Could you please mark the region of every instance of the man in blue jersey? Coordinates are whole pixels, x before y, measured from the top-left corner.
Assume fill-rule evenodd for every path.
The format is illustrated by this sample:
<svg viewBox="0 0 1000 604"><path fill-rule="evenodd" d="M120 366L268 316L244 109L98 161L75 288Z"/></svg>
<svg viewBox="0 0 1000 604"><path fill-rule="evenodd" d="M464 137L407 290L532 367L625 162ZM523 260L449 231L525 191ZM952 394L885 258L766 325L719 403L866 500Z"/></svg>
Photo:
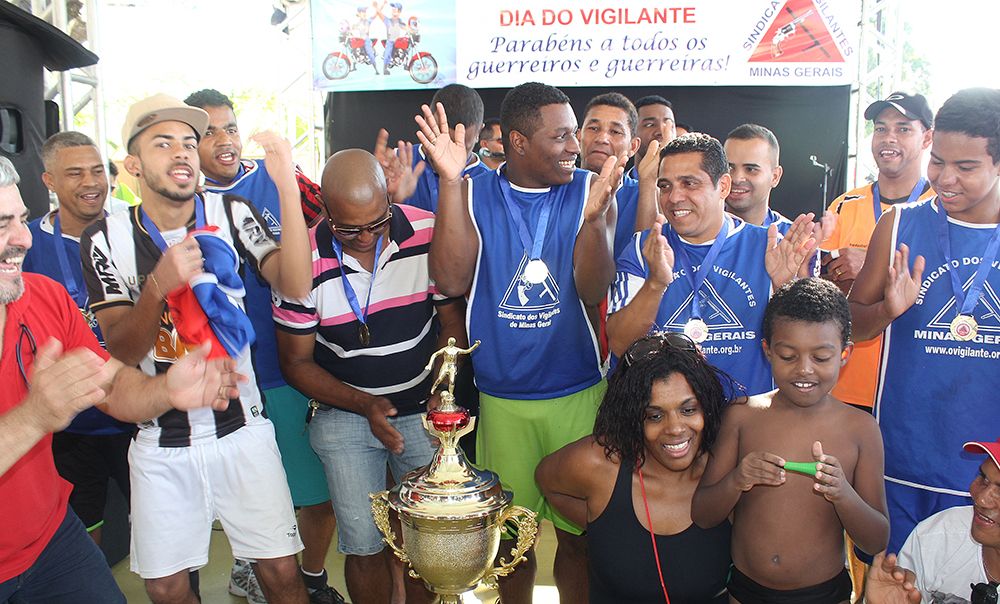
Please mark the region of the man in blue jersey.
<svg viewBox="0 0 1000 604"><path fill-rule="evenodd" d="M470 178L489 170L473 150L478 142L479 132L482 127L484 111L483 101L476 90L460 84L450 84L438 90L432 98L431 107L441 103L452 121L450 133L454 133L454 126L461 124L464 128L464 136L462 140L465 151L463 176ZM398 195L393 198L393 203L405 203L433 212L437 212L440 177L432 166L426 166L420 174L414 192L406 197ZM374 153L388 174L392 169L390 164L395 161L392 148L386 148L388 133L383 129L379 134ZM415 172L420 169L419 165L427 160L425 149L422 145L416 145L413 154L413 167Z"/></svg>
<svg viewBox="0 0 1000 604"><path fill-rule="evenodd" d="M444 106L423 107L418 137L431 164L441 176L438 219L430 256L431 270L441 294L458 297L471 289L468 314L469 338L483 343L471 357L482 399L476 461L497 472L506 486L513 489L515 503L534 509L555 522L558 545L554 573L563 600L583 601L587 598L586 561L579 528L557 515L544 500L534 480L534 470L542 457L592 431L596 410L605 389L595 328L588 319L586 307L596 307L603 301L615 270L611 250L616 214L612 197L623 172L623 159L610 155L598 175L575 167L580 151L577 121L567 96L554 87L532 81L511 89L501 105L501 125L507 162L503 170L463 179L468 152L461 123L450 130ZM536 564L533 556L500 586L504 602L530 602Z"/></svg>
<svg viewBox="0 0 1000 604"><path fill-rule="evenodd" d="M638 128L635 132L640 139L640 145L638 150L637 157L642 158L646 157L648 148L652 141L656 141L661 148L675 138L678 134L675 129L675 123L672 102L658 95L648 95L638 99L635 103L638 116ZM639 179L638 163L628 171L627 176L637 180Z"/></svg>
<svg viewBox="0 0 1000 604"><path fill-rule="evenodd" d="M69 131L55 134L43 143L42 158L45 169L41 179L58 200L58 208L29 224L34 244L25 258L22 270L43 274L62 284L76 303L100 343L104 344L99 327L90 310L80 262L79 238L85 227L104 215L104 204L108 194L108 180L100 153L93 141L82 133ZM93 407L80 413L66 429L53 435L53 457L59 474L74 486L69 502L96 543L100 544L109 479L113 479L127 501L129 497L127 452L134 426L120 422Z"/></svg>
<svg viewBox="0 0 1000 604"><path fill-rule="evenodd" d="M793 222L769 207L771 191L779 184L783 171L779 161L779 144L772 131L763 126L748 123L737 127L728 134L724 144L732 183L729 195L726 199L726 210L750 224L767 227L774 222L782 235L786 234Z"/></svg>
<svg viewBox="0 0 1000 604"><path fill-rule="evenodd" d="M243 279L246 292L246 307L257 337L254 355L254 364L263 394L268 415L275 427L276 437L294 503L299 509L299 528L304 547L300 569L314 603L337 602L338 595L328 584L324 563L334 532L335 520L322 464L310 446L303 419L308 411L308 399L286 383L279 369L274 325L271 312L272 288L258 275L247 270ZM239 195L252 201L260 212L275 239L281 239L280 204L278 190L263 161L241 159L242 143L232 101L216 90L206 89L194 93L184 100L186 104L204 109L209 115L208 128L199 143L198 153L207 191ZM255 580L248 563L236 560L232 574L232 588L236 591L256 591ZM297 171L302 207L307 208L317 199L308 192L320 190ZM313 187L303 189L303 180Z"/></svg>
<svg viewBox="0 0 1000 604"><path fill-rule="evenodd" d="M776 224L766 230L725 214L724 204L733 183L724 149L717 139L697 132L673 139L661 152L658 180L660 214L651 230L638 235L618 260L618 275L612 291L607 328L612 352L619 356L632 343L652 330L682 331L699 344L709 360L735 378L752 396L773 389L770 367L759 344L764 309L771 292L795 276L816 244L810 214L799 217L779 244Z"/></svg>
<svg viewBox="0 0 1000 604"><path fill-rule="evenodd" d="M882 361L876 390L875 411L885 442L886 493L891 522L889 551L896 551L916 523L945 508L969 503L967 477L976 471L975 461L951 454L966 441L995 439L997 422L996 394L1000 385L995 359L1000 358L1000 314L998 251L1000 239L1000 91L980 88L960 91L945 102L935 117L928 177L937 196L928 201L894 206L885 210L874 231L866 258L849 296L858 340L867 340L884 331Z"/></svg>

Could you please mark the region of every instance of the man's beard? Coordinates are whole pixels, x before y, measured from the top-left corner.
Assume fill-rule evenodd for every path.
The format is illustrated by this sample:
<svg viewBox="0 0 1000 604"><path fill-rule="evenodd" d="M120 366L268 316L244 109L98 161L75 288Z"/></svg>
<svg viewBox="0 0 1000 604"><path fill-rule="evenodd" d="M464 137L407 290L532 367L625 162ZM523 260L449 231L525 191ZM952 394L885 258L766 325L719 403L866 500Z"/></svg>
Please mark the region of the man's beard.
<svg viewBox="0 0 1000 604"><path fill-rule="evenodd" d="M20 275L8 284L0 282L0 304L5 305L9 304L17 300L23 295L24 289L23 279ZM22 257L26 254L27 249L21 246L12 246L4 249L0 256L0 262L4 262L11 257Z"/></svg>

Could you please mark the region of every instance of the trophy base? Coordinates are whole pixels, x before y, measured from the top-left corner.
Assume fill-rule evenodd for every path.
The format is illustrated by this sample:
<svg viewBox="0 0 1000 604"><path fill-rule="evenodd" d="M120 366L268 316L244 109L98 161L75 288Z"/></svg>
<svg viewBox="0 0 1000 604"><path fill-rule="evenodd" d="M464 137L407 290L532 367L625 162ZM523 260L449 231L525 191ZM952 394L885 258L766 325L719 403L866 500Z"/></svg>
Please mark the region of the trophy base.
<svg viewBox="0 0 1000 604"><path fill-rule="evenodd" d="M462 604L462 596L453 594L447 594L443 595L439 595L434 601L433 599L433 604Z"/></svg>

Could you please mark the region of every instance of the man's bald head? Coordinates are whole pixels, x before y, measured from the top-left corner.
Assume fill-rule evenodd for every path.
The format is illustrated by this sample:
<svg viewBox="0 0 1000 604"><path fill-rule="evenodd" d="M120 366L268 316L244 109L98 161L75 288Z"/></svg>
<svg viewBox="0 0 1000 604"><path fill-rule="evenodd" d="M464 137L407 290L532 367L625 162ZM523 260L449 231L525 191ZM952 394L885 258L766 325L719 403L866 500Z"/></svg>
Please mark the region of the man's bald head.
<svg viewBox="0 0 1000 604"><path fill-rule="evenodd" d="M337 152L330 157L324 168L321 183L324 198L328 212L332 215L339 214L338 210L358 211L357 207L348 210L345 206L384 205L386 197L386 182L384 172L375 157L367 151L360 149L348 149Z"/></svg>

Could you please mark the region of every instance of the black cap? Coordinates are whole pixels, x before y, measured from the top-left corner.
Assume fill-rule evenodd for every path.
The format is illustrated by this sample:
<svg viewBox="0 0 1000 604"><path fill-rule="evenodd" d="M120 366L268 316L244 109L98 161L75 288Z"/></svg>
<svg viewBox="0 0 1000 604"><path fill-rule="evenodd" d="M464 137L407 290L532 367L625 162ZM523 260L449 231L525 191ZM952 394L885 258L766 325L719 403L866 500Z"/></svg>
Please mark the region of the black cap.
<svg viewBox="0 0 1000 604"><path fill-rule="evenodd" d="M874 120L885 108L892 107L911 120L919 120L928 129L933 128L934 116L924 96L920 94L911 95L901 92L893 92L883 100L875 101L864 111L865 120Z"/></svg>

